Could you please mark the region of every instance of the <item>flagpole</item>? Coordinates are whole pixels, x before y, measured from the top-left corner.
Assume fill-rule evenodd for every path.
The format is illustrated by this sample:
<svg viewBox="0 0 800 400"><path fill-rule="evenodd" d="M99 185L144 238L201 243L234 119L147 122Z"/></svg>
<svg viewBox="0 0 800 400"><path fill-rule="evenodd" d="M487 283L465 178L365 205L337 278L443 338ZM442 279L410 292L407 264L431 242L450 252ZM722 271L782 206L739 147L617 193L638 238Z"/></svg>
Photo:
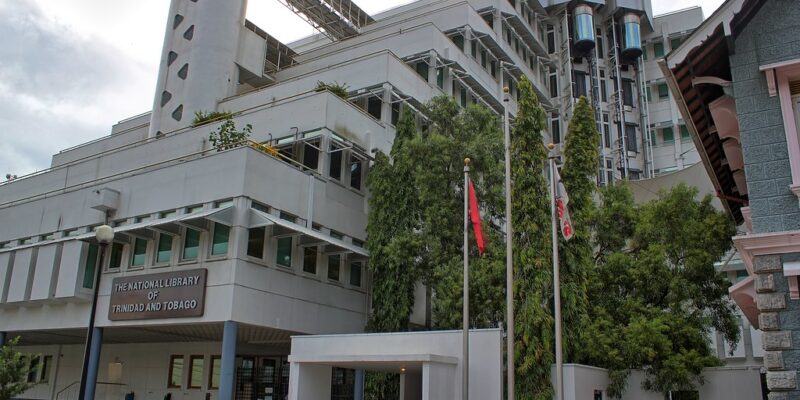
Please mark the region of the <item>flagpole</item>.
<svg viewBox="0 0 800 400"><path fill-rule="evenodd" d="M504 95L504 137L505 159L506 231L506 292L507 324L506 328L507 340L507 386L508 400L515 400L515 361L514 342L515 338L514 329L513 279L513 259L512 255L513 245L511 191L510 127L508 106L509 98L509 87L503 87Z"/></svg>
<svg viewBox="0 0 800 400"><path fill-rule="evenodd" d="M464 259L463 282L463 338L462 343L463 347L462 390L462 400L468 400L469 396L469 300L469 266L468 243L469 209L469 183L470 159L465 157L464 164L464 185L463 189L464 195L464 238L463 255Z"/></svg>
<svg viewBox="0 0 800 400"><path fill-rule="evenodd" d="M555 145L551 143L548 147L550 151L549 157L550 171L550 190L552 234L552 252L554 296L555 342L556 374L556 400L563 400L563 365L562 342L562 327L560 285L559 257L556 203L556 190L558 183L556 179L556 162L557 152L555 149Z"/></svg>

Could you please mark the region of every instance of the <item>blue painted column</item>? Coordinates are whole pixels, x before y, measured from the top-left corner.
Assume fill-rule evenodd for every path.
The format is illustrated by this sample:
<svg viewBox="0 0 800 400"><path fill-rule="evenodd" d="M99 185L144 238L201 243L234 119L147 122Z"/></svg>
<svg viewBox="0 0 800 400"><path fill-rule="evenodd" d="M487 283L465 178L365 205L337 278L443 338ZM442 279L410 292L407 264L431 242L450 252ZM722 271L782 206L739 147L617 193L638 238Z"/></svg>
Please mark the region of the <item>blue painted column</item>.
<svg viewBox="0 0 800 400"><path fill-rule="evenodd" d="M93 334L88 363L87 373L86 388L84 400L94 400L101 352L103 336L103 329L95 326Z"/></svg>
<svg viewBox="0 0 800 400"><path fill-rule="evenodd" d="M357 369L355 372L354 393L354 400L364 400L365 375L365 370L361 369Z"/></svg>
<svg viewBox="0 0 800 400"><path fill-rule="evenodd" d="M238 326L236 322L232 321L226 321L224 325L222 348L222 353L220 379L219 400L233 400L236 366L235 366L237 342L237 338Z"/></svg>

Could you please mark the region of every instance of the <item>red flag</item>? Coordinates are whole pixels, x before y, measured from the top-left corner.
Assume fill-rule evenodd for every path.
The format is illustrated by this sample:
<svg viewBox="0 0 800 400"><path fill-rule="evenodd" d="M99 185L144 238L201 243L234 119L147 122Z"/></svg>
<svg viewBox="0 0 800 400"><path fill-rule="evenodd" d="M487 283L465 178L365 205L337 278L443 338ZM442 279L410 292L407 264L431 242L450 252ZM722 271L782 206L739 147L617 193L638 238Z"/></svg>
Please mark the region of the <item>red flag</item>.
<svg viewBox="0 0 800 400"><path fill-rule="evenodd" d="M470 219L472 223L480 255L483 255L485 248L485 244L482 231L480 214L479 213L478 202L475 190L471 180L469 180L469 192L470 214Z"/></svg>
<svg viewBox="0 0 800 400"><path fill-rule="evenodd" d="M570 215L567 206L569 202L569 198L557 168L555 168L556 190L555 197L557 215L560 221L561 232L564 238L568 240L572 238L574 232L572 227Z"/></svg>

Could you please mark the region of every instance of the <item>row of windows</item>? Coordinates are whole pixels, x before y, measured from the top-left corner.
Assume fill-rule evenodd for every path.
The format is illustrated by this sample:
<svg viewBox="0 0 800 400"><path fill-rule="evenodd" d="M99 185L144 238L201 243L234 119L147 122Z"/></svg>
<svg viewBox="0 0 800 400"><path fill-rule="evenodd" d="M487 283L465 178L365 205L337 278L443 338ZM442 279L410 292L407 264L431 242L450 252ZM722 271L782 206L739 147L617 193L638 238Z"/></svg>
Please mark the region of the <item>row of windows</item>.
<svg viewBox="0 0 800 400"><path fill-rule="evenodd" d="M650 140L653 145L660 144L670 144L674 143L676 139L675 136L674 127L670 126L656 130L651 128L650 132ZM680 137L681 142L687 142L691 141L691 136L687 126L685 125L679 125Z"/></svg>
<svg viewBox="0 0 800 400"><path fill-rule="evenodd" d="M361 152L355 151L356 147L335 134L318 130L276 139L274 144L281 156L301 166L305 169L315 171L321 174L325 174L333 180L361 192L366 172L366 159Z"/></svg>
<svg viewBox="0 0 800 400"><path fill-rule="evenodd" d="M36 354L27 356L28 372L25 379L27 383L48 383L50 379L51 370L53 366L53 355L48 355Z"/></svg>
<svg viewBox="0 0 800 400"><path fill-rule="evenodd" d="M665 43L662 41L654 41L652 44L652 54L656 59L661 58L665 56L667 52L665 48ZM683 40L680 36L669 40L670 46L670 51L674 50L679 47ZM648 56L650 45L647 43L643 43L642 47L643 53L643 60L648 60L649 54Z"/></svg>
<svg viewBox="0 0 800 400"><path fill-rule="evenodd" d="M656 85L655 84L658 97L658 101L669 100L669 91L668 87L666 83L661 83ZM646 89L646 97L648 102L653 102L653 98L651 92L651 86L647 84Z"/></svg>
<svg viewBox="0 0 800 400"><path fill-rule="evenodd" d="M202 389L205 383L208 390L218 389L220 384L221 366L221 356L217 355L213 355L208 358L208 368L206 371L206 356L202 355L190 355L187 369L186 358L184 355L170 355L169 372L167 386L168 388L181 389L185 388L192 389Z"/></svg>

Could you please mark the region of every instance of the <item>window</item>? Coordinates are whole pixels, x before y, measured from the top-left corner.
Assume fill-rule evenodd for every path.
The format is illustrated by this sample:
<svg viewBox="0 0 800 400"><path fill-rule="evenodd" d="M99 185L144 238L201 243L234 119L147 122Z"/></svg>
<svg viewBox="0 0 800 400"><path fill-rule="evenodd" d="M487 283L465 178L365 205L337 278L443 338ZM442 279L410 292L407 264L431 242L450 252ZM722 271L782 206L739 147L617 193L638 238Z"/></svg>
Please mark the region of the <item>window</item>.
<svg viewBox="0 0 800 400"><path fill-rule="evenodd" d="M203 380L204 360L204 355L192 355L190 358L189 383L189 389L198 389L202 387Z"/></svg>
<svg viewBox="0 0 800 400"><path fill-rule="evenodd" d="M681 139L683 141L689 141L691 140L691 136L687 126L685 125L680 125Z"/></svg>
<svg viewBox="0 0 800 400"><path fill-rule="evenodd" d="M342 240L344 236L343 234L333 230L330 231L330 236L336 239L341 240Z"/></svg>
<svg viewBox="0 0 800 400"><path fill-rule="evenodd" d="M138 267L144 266L145 262L146 253L147 247L147 240L140 238L135 238L131 260L131 266Z"/></svg>
<svg viewBox="0 0 800 400"><path fill-rule="evenodd" d="M50 371L52 367L53 356L48 355L43 357L43 362L42 362L40 382L45 383L49 383Z"/></svg>
<svg viewBox="0 0 800 400"><path fill-rule="evenodd" d="M551 69L549 77L550 98L554 98L558 97L558 85L557 74L556 74L554 69Z"/></svg>
<svg viewBox="0 0 800 400"><path fill-rule="evenodd" d="M168 263L171 258L171 253L173 240L172 236L167 234L161 233L159 236L157 248L156 259L156 263Z"/></svg>
<svg viewBox="0 0 800 400"><path fill-rule="evenodd" d="M482 50L480 55L480 59L481 65L483 68L487 68L487 52L486 50Z"/></svg>
<svg viewBox="0 0 800 400"><path fill-rule="evenodd" d="M463 51L464 49L464 38L462 35L458 34L451 38L454 43L459 49Z"/></svg>
<svg viewBox="0 0 800 400"><path fill-rule="evenodd" d="M603 392L600 390L594 390L594 395L593 399L596 400L603 400Z"/></svg>
<svg viewBox="0 0 800 400"><path fill-rule="evenodd" d="M355 156L351 155L350 158L350 187L359 190L361 189L362 173L362 169L363 161Z"/></svg>
<svg viewBox="0 0 800 400"><path fill-rule="evenodd" d="M460 101L461 106L466 107L467 105L467 89L462 87L460 90Z"/></svg>
<svg viewBox="0 0 800 400"><path fill-rule="evenodd" d="M472 39L471 42L471 55L473 58L477 57L477 39Z"/></svg>
<svg viewBox="0 0 800 400"><path fill-rule="evenodd" d="M654 45L654 55L656 58L663 57L665 54L664 46L663 42L655 42Z"/></svg>
<svg viewBox="0 0 800 400"><path fill-rule="evenodd" d="M643 61L647 61L648 59L648 48L646 43L642 43L642 55Z"/></svg>
<svg viewBox="0 0 800 400"><path fill-rule="evenodd" d="M674 132L672 127L667 127L662 129L662 135L664 143L670 143L674 142Z"/></svg>
<svg viewBox="0 0 800 400"><path fill-rule="evenodd" d="M436 70L436 74L437 86L440 88L444 88L444 68L439 66ZM377 117L375 118L379 118L381 117Z"/></svg>
<svg viewBox="0 0 800 400"><path fill-rule="evenodd" d="M350 285L358 287L361 287L362 277L361 279L362 271L362 264L359 262L352 262L350 265Z"/></svg>
<svg viewBox="0 0 800 400"><path fill-rule="evenodd" d="M334 179L341 180L341 174L342 160L343 148L335 144L331 144L330 148L329 161L329 176Z"/></svg>
<svg viewBox="0 0 800 400"><path fill-rule="evenodd" d="M648 138L651 144L655 144L657 139L656 138L656 134L655 130L651 129L648 132Z"/></svg>
<svg viewBox="0 0 800 400"><path fill-rule="evenodd" d="M603 113L602 117L603 121L602 125L603 127L603 133L604 145L607 149L612 147L610 127L609 114Z"/></svg>
<svg viewBox="0 0 800 400"><path fill-rule="evenodd" d="M579 98L582 96L587 96L586 73L579 71L574 71L574 97Z"/></svg>
<svg viewBox="0 0 800 400"><path fill-rule="evenodd" d="M316 274L317 270L317 249L314 247L305 247L303 255L303 271L312 274Z"/></svg>
<svg viewBox="0 0 800 400"><path fill-rule="evenodd" d="M339 281L340 277L341 255L328 255L328 279L335 281Z"/></svg>
<svg viewBox="0 0 800 400"><path fill-rule="evenodd" d="M180 355L172 355L170 358L170 363L168 381L168 388L181 388L183 380L184 360L184 356Z"/></svg>
<svg viewBox="0 0 800 400"><path fill-rule="evenodd" d="M187 207L187 213L189 214L202 211L203 210L203 206L201 205L197 205L195 206Z"/></svg>
<svg viewBox="0 0 800 400"><path fill-rule="evenodd" d="M549 30L547 34L547 39L548 53L552 54L553 53L555 52L555 35L553 30L549 28Z"/></svg>
<svg viewBox="0 0 800 400"><path fill-rule="evenodd" d="M200 241L200 231L193 229L187 228L185 232L182 259L185 260L196 260L198 257Z"/></svg>
<svg viewBox="0 0 800 400"><path fill-rule="evenodd" d="M551 120L551 134L552 140L554 144L558 144L561 142L560 133L560 122L557 116L555 114Z"/></svg>
<svg viewBox="0 0 800 400"><path fill-rule="evenodd" d="M596 37L597 49L597 57L598 59L602 59L604 58L604 54L603 39L599 35Z"/></svg>
<svg viewBox="0 0 800 400"><path fill-rule="evenodd" d="M30 357L29 364L27 379L27 383L36 383L39 377L41 357L40 355L35 355Z"/></svg>
<svg viewBox="0 0 800 400"><path fill-rule="evenodd" d="M737 270L736 273L736 283L740 282L748 277L749 275L747 271L748 270Z"/></svg>
<svg viewBox="0 0 800 400"><path fill-rule="evenodd" d="M424 61L421 61L417 62L415 67L416 71L423 79L427 81L428 77L428 73L429 67L426 61L422 60Z"/></svg>
<svg viewBox="0 0 800 400"><path fill-rule="evenodd" d="M668 99L669 97L669 91L668 86L664 83L658 85L658 89L659 99L663 100L664 99Z"/></svg>
<svg viewBox="0 0 800 400"><path fill-rule="evenodd" d="M627 151L636 152L638 151L636 132L636 126L632 124L626 124L625 128L626 140L626 145Z"/></svg>
<svg viewBox="0 0 800 400"><path fill-rule="evenodd" d="M94 288L95 275L96 267L98 262L99 254L99 246L92 244L88 246L84 269L83 288L90 289Z"/></svg>
<svg viewBox="0 0 800 400"><path fill-rule="evenodd" d="M601 70L600 73L600 77L599 82L600 80L601 100L603 102L607 102L607 83L605 77L605 71Z"/></svg>
<svg viewBox="0 0 800 400"><path fill-rule="evenodd" d="M670 44L671 50L673 50L677 49L680 45L682 41L681 38L674 38L670 40Z"/></svg>
<svg viewBox="0 0 800 400"><path fill-rule="evenodd" d="M258 228L249 229L247 255L251 257L262 259L263 255L266 232L266 228L262 227Z"/></svg>
<svg viewBox="0 0 800 400"><path fill-rule="evenodd" d="M111 246L111 254L108 268L116 270L122 267L122 254L125 246L121 243L114 242Z"/></svg>
<svg viewBox="0 0 800 400"><path fill-rule="evenodd" d="M292 248L292 237L277 238L277 249L276 264L280 266L291 268Z"/></svg>
<svg viewBox="0 0 800 400"><path fill-rule="evenodd" d="M212 244L211 255L226 255L228 251L229 238L230 228L226 225L218 223L214 223L213 237Z"/></svg>
<svg viewBox="0 0 800 400"><path fill-rule="evenodd" d="M221 356L211 356L209 372L209 389L219 389L220 384L221 368Z"/></svg>
<svg viewBox="0 0 800 400"><path fill-rule="evenodd" d="M645 91L646 101L648 102L652 102L652 100L651 89L649 85L645 87Z"/></svg>
<svg viewBox="0 0 800 400"><path fill-rule="evenodd" d="M320 139L305 142L303 146L303 165L307 168L313 170L317 170L319 162L320 148ZM378 107L378 118L380 118L380 107Z"/></svg>
<svg viewBox="0 0 800 400"><path fill-rule="evenodd" d="M633 107L634 105L633 86L633 81L629 79L622 79L623 91L623 105Z"/></svg>

